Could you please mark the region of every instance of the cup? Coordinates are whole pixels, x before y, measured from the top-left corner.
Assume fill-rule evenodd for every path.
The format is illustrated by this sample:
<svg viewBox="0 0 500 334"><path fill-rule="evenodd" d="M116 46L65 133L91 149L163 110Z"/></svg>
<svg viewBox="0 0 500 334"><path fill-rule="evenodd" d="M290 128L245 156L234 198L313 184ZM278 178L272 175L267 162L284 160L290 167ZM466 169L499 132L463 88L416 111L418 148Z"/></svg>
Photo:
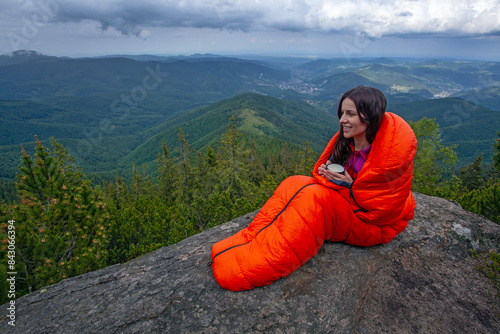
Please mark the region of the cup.
<svg viewBox="0 0 500 334"><path fill-rule="evenodd" d="M341 165L333 163L326 165L326 167L327 169L333 172L341 174L344 174L345 170L345 168Z"/></svg>

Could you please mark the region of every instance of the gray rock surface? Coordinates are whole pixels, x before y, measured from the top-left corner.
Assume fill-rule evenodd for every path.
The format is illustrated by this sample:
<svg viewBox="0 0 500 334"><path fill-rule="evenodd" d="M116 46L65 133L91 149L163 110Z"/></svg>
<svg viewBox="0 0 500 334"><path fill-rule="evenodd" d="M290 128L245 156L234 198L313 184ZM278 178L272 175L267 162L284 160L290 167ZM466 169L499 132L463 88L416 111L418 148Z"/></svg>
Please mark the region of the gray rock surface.
<svg viewBox="0 0 500 334"><path fill-rule="evenodd" d="M315 257L294 273L268 286L244 292L233 292L221 289L213 278L212 269L208 265L212 244L238 231L250 222L255 213L247 215L131 261L65 280L16 300L16 327L8 326L6 304L0 307L0 333L9 333L273 333L500 333L500 306L496 290L485 276L475 268L481 260L470 256L470 248L480 253L489 249L499 252L500 226L482 217L465 211L451 201L415 193L417 205L415 218L405 231L388 244L369 248L354 247L340 243L326 243Z"/></svg>

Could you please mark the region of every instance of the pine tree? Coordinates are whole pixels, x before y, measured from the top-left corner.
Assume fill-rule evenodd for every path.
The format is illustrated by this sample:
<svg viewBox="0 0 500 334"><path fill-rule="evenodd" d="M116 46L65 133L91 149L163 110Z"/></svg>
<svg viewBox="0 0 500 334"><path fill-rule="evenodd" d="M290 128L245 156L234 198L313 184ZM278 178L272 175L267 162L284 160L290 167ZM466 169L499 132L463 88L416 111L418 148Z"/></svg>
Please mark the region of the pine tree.
<svg viewBox="0 0 500 334"><path fill-rule="evenodd" d="M136 198L157 196L156 187L152 182L147 174L146 170L146 166L144 164L141 172L134 164L132 167L132 173L131 194Z"/></svg>
<svg viewBox="0 0 500 334"><path fill-rule="evenodd" d="M284 173L284 178L288 176L293 174L295 170L295 167L293 161L292 155L290 151L286 142L283 145L282 149L279 156L281 164L281 169Z"/></svg>
<svg viewBox="0 0 500 334"><path fill-rule="evenodd" d="M491 182L486 186L482 188L477 190L481 195L481 214L496 222L500 224L500 181Z"/></svg>
<svg viewBox="0 0 500 334"><path fill-rule="evenodd" d="M271 162L272 164L276 163L276 166L270 171L274 173L276 181L278 184L280 183L289 176L294 174L295 170L295 166L293 162L292 154L289 151L288 146L286 142L284 142L282 149L279 153L277 160L274 156Z"/></svg>
<svg viewBox="0 0 500 334"><path fill-rule="evenodd" d="M65 181L64 178L63 170L58 162L53 156L49 155L48 150L43 147L37 136L35 136L37 148L34 162L21 145L22 159L22 164L19 169L21 173L16 175L18 181L17 185L19 190L24 194L32 194L37 196L37 200L44 204L48 203L56 194Z"/></svg>
<svg viewBox="0 0 500 334"><path fill-rule="evenodd" d="M217 156L212 148L208 146L202 163L197 167L202 172L203 176L200 181L201 188L206 196L208 196L214 192L216 188L217 182L216 168L218 163Z"/></svg>
<svg viewBox="0 0 500 334"><path fill-rule="evenodd" d="M460 178L463 186L468 190L472 190L479 189L484 183L483 172L482 168L483 156L484 155L480 154L473 163L464 168L460 169Z"/></svg>
<svg viewBox="0 0 500 334"><path fill-rule="evenodd" d="M222 185L222 190L228 191L232 196L242 196L244 193L249 191L248 174L248 170L242 161L243 153L241 146L241 142L242 134L237 130L234 116L232 116L228 125L226 133L223 136L221 142L221 151L222 156L219 160L221 182L225 182Z"/></svg>
<svg viewBox="0 0 500 334"><path fill-rule="evenodd" d="M176 177L176 172L173 161L170 156L170 151L164 140L162 143L162 149L158 156L158 169L159 173L160 195L166 203L171 203L175 200L174 188L174 184Z"/></svg>
<svg viewBox="0 0 500 334"><path fill-rule="evenodd" d="M193 173L193 169L191 165L190 156L192 149L189 144L187 138L187 136L180 127L178 135L179 146L177 147L178 159L178 170L177 177L174 181L175 197L177 201L185 203L191 203L193 199L193 194L197 185L195 178L197 176Z"/></svg>
<svg viewBox="0 0 500 334"><path fill-rule="evenodd" d="M470 211L483 215L492 220L500 224L500 182L494 182L491 180L484 186L479 189L475 189L471 191L463 192L460 195L457 199L464 209Z"/></svg>
<svg viewBox="0 0 500 334"><path fill-rule="evenodd" d="M80 182L84 177L81 167L76 164L76 159L70 154L68 150L64 148L62 144L58 143L53 137L50 140L51 144L53 147L53 152L54 158L60 167L62 172L66 178L66 183L72 184L76 184Z"/></svg>
<svg viewBox="0 0 500 334"><path fill-rule="evenodd" d="M317 159L309 143L310 142L306 142L304 146L304 150L298 152L297 159L297 166L295 172L295 174L311 176L313 169Z"/></svg>
<svg viewBox="0 0 500 334"><path fill-rule="evenodd" d="M111 220L110 233L111 241L108 247L109 252L108 265L124 262L152 251L158 248L169 244L171 235L172 225L171 212L174 205L168 204L158 196L151 196L151 194L147 194L137 197L131 197L129 201L123 204L119 211L115 208L110 209L111 213Z"/></svg>
<svg viewBox="0 0 500 334"><path fill-rule="evenodd" d="M33 160L22 147L22 163L16 176L19 195L22 203L11 206L9 211L3 213L6 219L14 219L16 226L16 251L18 279L17 286L21 294L36 290L43 286L54 283L62 279L81 274L101 267L106 263L109 226L109 214L99 194L90 187L90 181L83 179L83 173L74 165L74 161L63 147L52 139L54 150L48 151L36 137L36 152Z"/></svg>
<svg viewBox="0 0 500 334"><path fill-rule="evenodd" d="M267 170L267 174L272 176L275 180L275 181L278 185L282 180L280 177L280 173L281 167L278 163L275 155L273 154L272 154L269 159L269 163L266 169Z"/></svg>
<svg viewBox="0 0 500 334"><path fill-rule="evenodd" d="M129 201L131 196L128 187L122 177L117 173L115 184L109 183L107 187L105 187L105 192L108 198L110 198L119 211L122 206L123 206Z"/></svg>
<svg viewBox="0 0 500 334"><path fill-rule="evenodd" d="M497 132L497 136L499 137L496 141L496 144L494 145L493 162L494 167L498 174L499 175L500 175L500 132Z"/></svg>
<svg viewBox="0 0 500 334"><path fill-rule="evenodd" d="M417 151L414 161L412 190L431 195L436 195L442 187L449 188L448 180L450 180L452 169L456 163L457 157L453 147L445 146L441 144L441 137L439 131L439 126L434 119L423 118L416 122L409 122L417 138Z"/></svg>
<svg viewBox="0 0 500 334"><path fill-rule="evenodd" d="M258 186L263 179L264 179L266 175L266 171L264 166L258 154L256 148L255 143L252 139L250 150L247 153L247 163L249 174L249 179L253 184Z"/></svg>

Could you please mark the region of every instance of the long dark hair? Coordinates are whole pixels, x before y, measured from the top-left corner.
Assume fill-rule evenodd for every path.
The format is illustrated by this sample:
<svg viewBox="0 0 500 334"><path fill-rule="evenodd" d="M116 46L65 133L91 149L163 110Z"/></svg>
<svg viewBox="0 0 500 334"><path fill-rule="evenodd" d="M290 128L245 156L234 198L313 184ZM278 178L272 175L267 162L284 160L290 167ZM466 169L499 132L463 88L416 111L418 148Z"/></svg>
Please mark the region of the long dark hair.
<svg viewBox="0 0 500 334"><path fill-rule="evenodd" d="M367 141L371 144L374 140L383 118L387 104L386 98L382 92L376 88L364 86L359 86L349 90L343 94L338 105L338 118L340 119L342 115L341 111L343 101L347 98L351 99L355 105L361 121L365 124L367 124L366 135ZM352 152L350 145L355 143L353 138L345 138L343 132L343 126L341 123L339 134L335 143L331 158L330 159L331 161L345 166Z"/></svg>

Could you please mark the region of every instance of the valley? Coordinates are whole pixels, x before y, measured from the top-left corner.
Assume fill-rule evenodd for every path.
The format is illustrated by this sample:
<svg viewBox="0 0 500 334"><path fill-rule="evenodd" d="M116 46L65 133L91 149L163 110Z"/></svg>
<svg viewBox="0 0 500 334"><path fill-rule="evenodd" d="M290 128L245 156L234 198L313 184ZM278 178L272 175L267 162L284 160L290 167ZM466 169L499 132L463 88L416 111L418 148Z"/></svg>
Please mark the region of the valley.
<svg viewBox="0 0 500 334"><path fill-rule="evenodd" d="M443 145L455 145L461 166L471 163L481 152L489 164L496 133L500 128L500 63L452 60L388 58L332 59L312 59L293 57L261 57L255 56L227 57L214 55L170 56L112 56L97 58L73 58L45 56L31 51L21 51L0 56L0 179L13 180L19 164L21 144L28 152L33 152L35 134L44 143L53 137L67 148L88 175L112 176L129 173L131 165L154 164L163 140L171 147L176 147L179 128L184 131L194 152L204 152L208 146L216 147L232 115L249 146L253 139L259 151L276 150L286 143L292 147L302 147L307 141L317 154L337 129L336 104L343 91L361 84L377 87L386 94L389 104L388 109L409 121L417 121L424 117L435 119L439 125Z"/></svg>

